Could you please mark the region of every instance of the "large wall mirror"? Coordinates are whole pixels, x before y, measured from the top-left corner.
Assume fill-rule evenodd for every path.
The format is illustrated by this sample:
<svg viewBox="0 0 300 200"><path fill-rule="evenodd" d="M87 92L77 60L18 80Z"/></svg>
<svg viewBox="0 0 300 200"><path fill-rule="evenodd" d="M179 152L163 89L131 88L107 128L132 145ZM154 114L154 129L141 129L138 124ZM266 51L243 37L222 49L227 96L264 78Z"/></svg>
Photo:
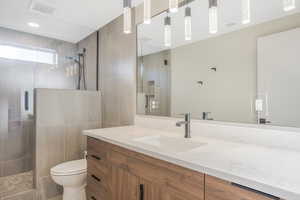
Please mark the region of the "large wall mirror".
<svg viewBox="0 0 300 200"><path fill-rule="evenodd" d="M192 118L199 119L231 122L265 124L279 126L300 127L300 0L270 0L266 1L258 0L221 0L217 1L201 0L189 0L182 3L177 13L164 12L153 18L151 24L138 24L137 114L148 115L180 117L182 113L191 113Z"/></svg>

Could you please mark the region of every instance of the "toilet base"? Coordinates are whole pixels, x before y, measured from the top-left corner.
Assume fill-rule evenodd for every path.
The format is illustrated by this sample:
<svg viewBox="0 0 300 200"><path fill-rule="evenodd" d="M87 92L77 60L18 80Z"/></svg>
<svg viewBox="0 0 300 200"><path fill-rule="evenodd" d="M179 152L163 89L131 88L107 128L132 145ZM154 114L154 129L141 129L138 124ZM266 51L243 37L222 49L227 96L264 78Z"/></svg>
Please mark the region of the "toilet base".
<svg viewBox="0 0 300 200"><path fill-rule="evenodd" d="M63 193L63 200L86 200L86 194L85 187L78 188L72 187L65 187Z"/></svg>

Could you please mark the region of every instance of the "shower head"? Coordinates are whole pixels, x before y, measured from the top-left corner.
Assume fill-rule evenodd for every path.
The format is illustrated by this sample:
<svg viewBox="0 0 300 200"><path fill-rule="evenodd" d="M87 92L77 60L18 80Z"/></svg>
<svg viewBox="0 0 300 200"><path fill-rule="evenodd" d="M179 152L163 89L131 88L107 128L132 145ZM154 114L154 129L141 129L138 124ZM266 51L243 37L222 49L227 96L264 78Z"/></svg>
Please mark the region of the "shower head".
<svg viewBox="0 0 300 200"><path fill-rule="evenodd" d="M81 53L80 51L78 54L78 56L83 56L81 57L85 56L86 52L86 48L83 48Z"/></svg>

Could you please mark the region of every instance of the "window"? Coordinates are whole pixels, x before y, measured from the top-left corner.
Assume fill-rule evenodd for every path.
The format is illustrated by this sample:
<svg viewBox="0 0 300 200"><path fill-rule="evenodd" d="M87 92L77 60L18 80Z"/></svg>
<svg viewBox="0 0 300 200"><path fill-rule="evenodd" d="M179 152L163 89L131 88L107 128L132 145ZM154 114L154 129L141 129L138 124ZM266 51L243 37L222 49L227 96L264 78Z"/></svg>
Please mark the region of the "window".
<svg viewBox="0 0 300 200"><path fill-rule="evenodd" d="M19 60L24 61L34 62L48 64L52 65L56 65L57 63L57 54L55 51L51 50L38 49L19 47L18 46L6 45L0 44L0 57L2 58Z"/></svg>

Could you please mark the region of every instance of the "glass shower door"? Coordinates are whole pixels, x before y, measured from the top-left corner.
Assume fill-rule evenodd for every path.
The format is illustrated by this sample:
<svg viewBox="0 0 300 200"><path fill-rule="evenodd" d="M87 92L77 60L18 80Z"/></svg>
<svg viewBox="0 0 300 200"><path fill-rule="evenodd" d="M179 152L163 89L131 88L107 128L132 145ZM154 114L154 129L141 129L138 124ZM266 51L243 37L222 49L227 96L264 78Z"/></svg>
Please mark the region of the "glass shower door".
<svg viewBox="0 0 300 200"><path fill-rule="evenodd" d="M35 63L34 63L5 59L0 59L0 181L5 187L1 187L2 196L9 195L18 191L30 189L32 186L33 150L34 123L33 110L33 98L34 76ZM18 184L13 183L13 180L18 180Z"/></svg>

